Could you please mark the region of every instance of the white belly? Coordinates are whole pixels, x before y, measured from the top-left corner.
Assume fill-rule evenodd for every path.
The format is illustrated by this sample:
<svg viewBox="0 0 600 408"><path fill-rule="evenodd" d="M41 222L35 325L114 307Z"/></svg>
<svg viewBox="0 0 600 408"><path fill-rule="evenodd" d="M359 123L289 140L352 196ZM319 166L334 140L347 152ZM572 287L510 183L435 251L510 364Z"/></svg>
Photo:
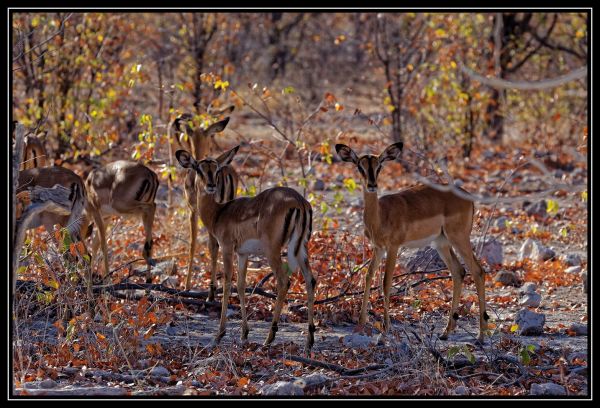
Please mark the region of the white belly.
<svg viewBox="0 0 600 408"><path fill-rule="evenodd" d="M260 255L264 254L264 249L261 240L257 239L250 239L245 241L241 244L237 250L237 253L242 254L251 254Z"/></svg>
<svg viewBox="0 0 600 408"><path fill-rule="evenodd" d="M421 248L428 245L429 244L437 238L438 238L440 234L436 234L424 238L422 239L411 241L405 242L401 245L404 247L411 248Z"/></svg>

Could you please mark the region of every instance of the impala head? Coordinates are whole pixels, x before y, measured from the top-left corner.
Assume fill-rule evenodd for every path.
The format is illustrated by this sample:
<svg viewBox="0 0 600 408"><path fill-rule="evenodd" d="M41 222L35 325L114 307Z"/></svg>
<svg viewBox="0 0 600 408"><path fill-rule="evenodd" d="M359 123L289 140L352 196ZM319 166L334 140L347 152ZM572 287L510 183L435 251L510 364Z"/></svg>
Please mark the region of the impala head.
<svg viewBox="0 0 600 408"><path fill-rule="evenodd" d="M354 163L359 171L365 188L367 192L377 192L377 178L382 167L383 162L400 158L402 152L403 144L402 142L398 142L389 146L378 156L368 154L360 157L348 146L343 144L336 144L335 148L338 154L343 161Z"/></svg>
<svg viewBox="0 0 600 408"><path fill-rule="evenodd" d="M190 153L184 150L178 150L176 153L176 157L182 167L195 170L203 182L206 193L213 194L217 191L217 179L220 169L230 164L240 147L239 145L217 157L216 159L209 157L199 161L194 159Z"/></svg>
<svg viewBox="0 0 600 408"><path fill-rule="evenodd" d="M187 113L181 115L174 120L172 126L178 132L180 140L183 136L187 135L191 142L193 157L200 158L206 157L210 152L210 140L214 135L223 131L228 125L230 118L227 117L206 127L194 125L194 116ZM228 113L234 110L232 106L228 109L224 109L223 113Z"/></svg>

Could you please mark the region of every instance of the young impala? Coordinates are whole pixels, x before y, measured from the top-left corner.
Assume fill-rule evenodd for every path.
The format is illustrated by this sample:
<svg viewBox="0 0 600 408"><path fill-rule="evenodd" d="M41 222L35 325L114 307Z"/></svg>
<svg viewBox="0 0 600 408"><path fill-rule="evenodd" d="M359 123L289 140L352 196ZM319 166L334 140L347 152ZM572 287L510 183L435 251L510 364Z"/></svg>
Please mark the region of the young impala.
<svg viewBox="0 0 600 408"><path fill-rule="evenodd" d="M216 133L223 132L229 121L228 117L205 128L197 127L191 127L193 116L189 114L182 114L172 122L171 128L178 132L177 142L186 150L190 151L193 158L197 160L203 159L209 156L211 151L211 137ZM197 194L195 186L196 182L196 172L192 169L188 169L185 179L184 190L187 204L190 209L190 216L189 220L190 232L189 261L185 289L190 291L193 266L193 258L195 251L198 227L198 215L199 211ZM238 175L232 166L227 166L222 169L223 188L219 188L219 193L216 198L218 202L222 203L235 198L238 182ZM219 245L215 237L209 234L208 245L211 261L211 281L208 300L213 302L217 286L216 276L217 272L217 261L219 249ZM217 113L229 113L234 110L232 106Z"/></svg>
<svg viewBox="0 0 600 408"><path fill-rule="evenodd" d="M245 197L234 199L225 203L219 203L216 197L224 172L238 150L238 146L214 159L209 157L199 161L195 160L189 152L182 150L176 152L177 161L185 168L191 169L197 173L195 185L201 221L222 248L224 268L223 295L220 325L215 341L217 342L224 336L228 302L233 270L233 254L237 254L238 266L237 291L239 297L242 316L242 341L246 340L249 332L245 304L245 282L249 254L264 254L277 279L278 292L269 335L265 342L265 346L272 342L278 329L278 321L289 285L288 271L284 269L281 258L281 248L287 244L288 268L293 272L299 267L304 277L308 298L308 333L306 345L308 350L313 346L315 329L313 319L314 295L316 281L309 266L307 245L310 238L312 227L312 209L309 203L295 190L283 187L277 187L265 190L253 198Z"/></svg>
<svg viewBox="0 0 600 408"><path fill-rule="evenodd" d="M109 273L109 266L106 236L106 223L111 215L140 215L142 219L146 237L143 252L143 257L148 265L146 280L150 280L150 266L156 264L151 257L152 247L152 229L156 206L154 202L159 183L157 175L147 167L139 163L120 159L105 166L91 171L85 182L88 194L88 217L92 217L98 229L98 233L94 238L92 246L92 255L94 259L99 246L101 244L104 262L104 276Z"/></svg>
<svg viewBox="0 0 600 408"><path fill-rule="evenodd" d="M387 253L384 278L384 326L386 331L390 329L389 308L389 301L393 272L399 247L421 247L431 243L449 268L453 282L453 294L448 323L441 339L446 339L455 328L458 317L457 310L460 298L465 271L452 249L457 250L464 260L472 275L476 286L479 302L480 328L478 341L482 342L487 326L488 316L486 312L484 271L475 257L471 248L470 237L473 222L474 206L472 202L459 197L451 192L442 192L423 185L414 186L398 193L377 197L377 178L384 162L397 159L401 155L403 144L399 142L391 145L379 156L369 155L358 156L350 147L342 144L336 144L336 150L343 161L354 163L361 175L363 183L365 208L363 218L365 226L365 234L370 241L373 248L373 254L365 280L365 287L359 323L365 325L372 277L383 257Z"/></svg>

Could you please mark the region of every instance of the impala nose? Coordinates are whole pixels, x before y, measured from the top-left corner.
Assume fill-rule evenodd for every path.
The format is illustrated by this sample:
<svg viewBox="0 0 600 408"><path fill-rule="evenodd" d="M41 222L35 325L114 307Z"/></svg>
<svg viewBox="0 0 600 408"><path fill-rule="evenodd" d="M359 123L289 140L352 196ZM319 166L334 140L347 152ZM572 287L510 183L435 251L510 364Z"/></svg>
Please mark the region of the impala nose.
<svg viewBox="0 0 600 408"><path fill-rule="evenodd" d="M214 184L207 184L205 188L205 191L210 194L215 193L216 191L216 185Z"/></svg>
<svg viewBox="0 0 600 408"><path fill-rule="evenodd" d="M377 185L368 184L367 187L367 191L373 193L373 192L377 192Z"/></svg>

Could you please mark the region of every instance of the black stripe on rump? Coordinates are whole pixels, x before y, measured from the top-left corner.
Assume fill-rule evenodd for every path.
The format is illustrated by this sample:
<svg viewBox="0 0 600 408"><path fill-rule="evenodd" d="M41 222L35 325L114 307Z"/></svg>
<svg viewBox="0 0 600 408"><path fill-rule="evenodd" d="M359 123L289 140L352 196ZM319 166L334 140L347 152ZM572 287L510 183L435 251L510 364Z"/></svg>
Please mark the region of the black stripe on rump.
<svg viewBox="0 0 600 408"><path fill-rule="evenodd" d="M302 209L298 209L299 213L299 215L302 215L302 227L301 232L299 236L299 238L296 244L296 247L294 251L295 256L297 260L300 248L303 242L303 238L306 231L306 227L307 217L303 210Z"/></svg>
<svg viewBox="0 0 600 408"><path fill-rule="evenodd" d="M294 213L297 210L295 208L291 209L290 209L286 215L284 223L284 227L283 232L281 244L283 247L288 240L288 235L290 223Z"/></svg>
<svg viewBox="0 0 600 408"><path fill-rule="evenodd" d="M142 198L145 193L146 193L150 186L150 182L146 179L144 179L141 186L136 195L135 201L142 201Z"/></svg>

